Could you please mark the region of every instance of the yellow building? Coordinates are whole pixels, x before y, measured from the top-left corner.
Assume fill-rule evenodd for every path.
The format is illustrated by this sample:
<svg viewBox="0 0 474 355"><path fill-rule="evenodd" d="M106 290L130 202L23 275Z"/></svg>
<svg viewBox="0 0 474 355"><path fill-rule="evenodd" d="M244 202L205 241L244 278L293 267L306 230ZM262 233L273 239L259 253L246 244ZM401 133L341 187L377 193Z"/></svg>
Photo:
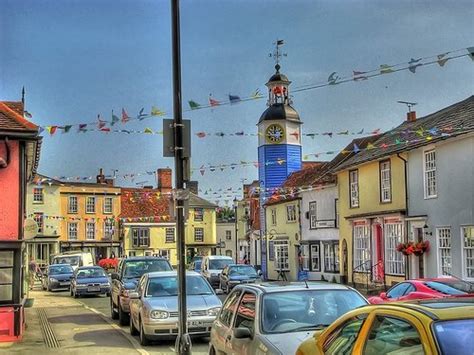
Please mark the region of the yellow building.
<svg viewBox="0 0 474 355"><path fill-rule="evenodd" d="M278 198L270 198L264 206L266 217L267 259L267 265L268 279L273 280L298 280L298 257L300 245L300 198L296 197L291 197L283 199Z"/></svg>
<svg viewBox="0 0 474 355"><path fill-rule="evenodd" d="M335 169L338 182L340 225L340 250L341 272L347 281L366 286L367 282L371 284L390 285L395 282L399 282L405 279L405 257L396 250L397 245L406 239L405 223L406 207L406 155L389 149L377 148L371 149L371 147L382 147L391 143L392 137L385 135L362 138L354 140L345 150L352 153L340 164Z"/></svg>
<svg viewBox="0 0 474 355"><path fill-rule="evenodd" d="M113 186L113 180L107 179L100 173L97 177L97 183L69 182L63 182L59 189L61 218L60 219L60 251L69 251L73 250L90 251L97 259L101 257L119 256L120 250L120 243L118 229L118 217L121 211L120 188Z"/></svg>
<svg viewBox="0 0 474 355"><path fill-rule="evenodd" d="M121 198L122 202L122 211L120 216L123 241L124 254L128 256L141 256L152 255L161 256L169 259L172 265L177 265L176 240L176 224L173 216L171 196L169 189L127 188L122 188ZM191 193L188 205L188 217L185 228L186 245L189 259L196 255L208 255L215 252L216 244L216 210L217 206Z"/></svg>

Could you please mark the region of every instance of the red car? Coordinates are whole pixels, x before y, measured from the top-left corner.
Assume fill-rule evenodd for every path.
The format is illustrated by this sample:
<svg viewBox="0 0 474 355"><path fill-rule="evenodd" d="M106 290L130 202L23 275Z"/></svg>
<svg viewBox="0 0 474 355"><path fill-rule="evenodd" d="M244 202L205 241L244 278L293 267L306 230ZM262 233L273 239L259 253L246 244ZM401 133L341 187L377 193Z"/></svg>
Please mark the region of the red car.
<svg viewBox="0 0 474 355"><path fill-rule="evenodd" d="M474 285L465 281L450 277L445 277L441 278L432 278L409 280L399 283L390 288L387 292L383 292L378 296L369 297L368 299L371 304L377 304L396 301L400 301L431 298L456 297L474 296Z"/></svg>

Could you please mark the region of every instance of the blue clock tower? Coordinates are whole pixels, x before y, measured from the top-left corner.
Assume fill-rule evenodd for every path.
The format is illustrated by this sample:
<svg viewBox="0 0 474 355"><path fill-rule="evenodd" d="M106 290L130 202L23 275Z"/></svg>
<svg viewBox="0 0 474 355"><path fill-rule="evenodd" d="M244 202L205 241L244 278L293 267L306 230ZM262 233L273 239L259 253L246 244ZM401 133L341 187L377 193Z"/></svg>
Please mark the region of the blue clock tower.
<svg viewBox="0 0 474 355"><path fill-rule="evenodd" d="M280 66L277 61L275 73L266 84L268 91L267 109L262 114L258 123L259 140L258 151L260 194L260 235L265 237L265 213L262 205L271 194L271 189L280 187L285 180L292 172L300 170L302 165L301 128L302 123L297 112L291 105L292 104L289 93L289 85L291 84L286 75L280 73ZM267 276L266 253L266 238L261 238L261 261L263 276Z"/></svg>

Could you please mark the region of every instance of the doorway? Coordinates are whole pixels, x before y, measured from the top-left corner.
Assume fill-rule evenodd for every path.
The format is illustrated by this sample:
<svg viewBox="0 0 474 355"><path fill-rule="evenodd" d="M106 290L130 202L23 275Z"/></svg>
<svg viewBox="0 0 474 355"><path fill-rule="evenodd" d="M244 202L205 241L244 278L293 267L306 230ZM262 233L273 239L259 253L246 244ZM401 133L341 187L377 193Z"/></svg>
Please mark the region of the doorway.
<svg viewBox="0 0 474 355"><path fill-rule="evenodd" d="M414 257L418 259L415 263L417 270L418 274L417 277L419 278L423 278L425 277L424 264L424 254L422 254ZM421 228L415 228L415 241L418 243L423 241L423 229Z"/></svg>
<svg viewBox="0 0 474 355"><path fill-rule="evenodd" d="M382 282L384 279L384 250L383 235L382 228L380 224L374 224L375 240L375 267L373 271L374 272L373 277L374 281Z"/></svg>

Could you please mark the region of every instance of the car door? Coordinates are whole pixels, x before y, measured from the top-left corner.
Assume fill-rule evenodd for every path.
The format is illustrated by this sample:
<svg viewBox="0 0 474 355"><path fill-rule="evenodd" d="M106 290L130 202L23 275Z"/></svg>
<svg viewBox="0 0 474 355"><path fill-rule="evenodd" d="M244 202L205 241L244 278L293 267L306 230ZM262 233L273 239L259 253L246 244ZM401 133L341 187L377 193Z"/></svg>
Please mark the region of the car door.
<svg viewBox="0 0 474 355"><path fill-rule="evenodd" d="M405 290L403 294L403 295L398 298L399 301L408 300L412 299L413 298L417 298L410 295L411 293L416 291L416 289L411 283L407 283L408 285L408 286Z"/></svg>
<svg viewBox="0 0 474 355"><path fill-rule="evenodd" d="M403 311L378 310L371 312L363 327L364 330L360 333L354 352L356 354L372 355L389 354L431 354L436 353L436 349L431 347L431 342L422 323L418 317Z"/></svg>
<svg viewBox="0 0 474 355"><path fill-rule="evenodd" d="M406 290L410 287L410 283L406 282L402 282L394 286L390 289L388 290L387 295L390 301L396 301L405 294Z"/></svg>
<svg viewBox="0 0 474 355"><path fill-rule="evenodd" d="M143 275L137 285L136 292L141 296L137 299L130 299L130 314L131 320L137 328L138 330L139 325L138 318L141 311L142 305L142 297L144 297L144 293L143 292L145 288L146 282L146 275Z"/></svg>
<svg viewBox="0 0 474 355"><path fill-rule="evenodd" d="M215 349L217 353L222 352L226 353L226 344L228 340L227 338L231 332L233 320L234 319L242 291L240 290L235 290L231 292L224 302L222 309L212 327L211 334L211 342Z"/></svg>
<svg viewBox="0 0 474 355"><path fill-rule="evenodd" d="M368 315L369 314L361 314L347 320L335 329L330 334L325 334L324 339L318 340L318 351L315 351L315 354L351 354L353 350L360 331Z"/></svg>
<svg viewBox="0 0 474 355"><path fill-rule="evenodd" d="M257 295L250 291L245 291L240 299L235 317L233 325L226 337L227 340L226 345L226 352L241 355L249 355L254 353L252 346L253 338L255 334L256 312ZM251 338L238 339L234 337L233 330L237 328L247 328L252 336Z"/></svg>

